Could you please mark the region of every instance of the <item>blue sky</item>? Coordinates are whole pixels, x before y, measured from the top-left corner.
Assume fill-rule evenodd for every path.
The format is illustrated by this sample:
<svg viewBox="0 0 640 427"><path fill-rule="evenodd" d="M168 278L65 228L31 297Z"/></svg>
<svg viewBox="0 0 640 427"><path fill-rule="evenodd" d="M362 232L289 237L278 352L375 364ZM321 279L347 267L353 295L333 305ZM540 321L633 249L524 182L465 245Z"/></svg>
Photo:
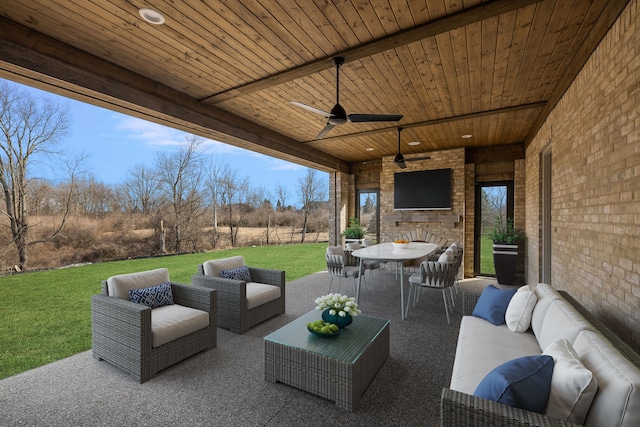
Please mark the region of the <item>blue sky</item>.
<svg viewBox="0 0 640 427"><path fill-rule="evenodd" d="M188 134L184 132L132 117L26 86L11 82L35 98L51 98L68 107L71 125L69 135L64 138L59 148L74 153L83 153L88 156L84 167L89 170L97 180L106 184L120 184L126 179L130 170L137 164L153 167L157 152L176 150ZM205 154L215 156L216 161L228 162L239 178L247 178L252 188L264 188L266 195L273 195L278 184L284 186L287 192L287 204L298 205L298 183L300 178L306 175L308 168L289 162L239 148L213 140L206 140L201 149ZM328 182L328 173L318 171L317 176Z"/></svg>

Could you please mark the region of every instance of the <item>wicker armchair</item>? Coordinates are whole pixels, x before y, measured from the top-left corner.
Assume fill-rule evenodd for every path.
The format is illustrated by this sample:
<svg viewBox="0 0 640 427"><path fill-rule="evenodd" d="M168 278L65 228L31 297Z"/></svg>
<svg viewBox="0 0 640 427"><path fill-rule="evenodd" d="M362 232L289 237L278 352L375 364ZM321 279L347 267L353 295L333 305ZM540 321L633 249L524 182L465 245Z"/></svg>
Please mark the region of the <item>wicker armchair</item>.
<svg viewBox="0 0 640 427"><path fill-rule="evenodd" d="M164 308L152 309L145 305L132 302L121 293L117 295L112 286L110 291L109 281L105 279L102 283L102 294L93 295L91 300L92 312L92 351L94 359L106 361L123 370L141 383L145 382L162 370L199 352L216 347L217 337L217 329L215 312L216 304L216 291L170 282L174 304L208 313L208 326L155 347L152 329L152 311ZM168 269L159 269L146 272L112 277L109 280L119 277L134 277L137 282L136 289L147 287L141 278L147 274L156 285L169 280Z"/></svg>
<svg viewBox="0 0 640 427"><path fill-rule="evenodd" d="M286 293L285 288L285 271L247 266L250 276L250 281L220 277L220 272L246 266L243 256L236 256L215 260L206 261L198 267L198 273L192 276L192 285L218 290L217 303L218 327L228 329L235 334L243 334L254 326L277 315L285 312ZM254 306L248 301L252 298L259 298L259 304ZM278 296L273 299L269 294Z"/></svg>

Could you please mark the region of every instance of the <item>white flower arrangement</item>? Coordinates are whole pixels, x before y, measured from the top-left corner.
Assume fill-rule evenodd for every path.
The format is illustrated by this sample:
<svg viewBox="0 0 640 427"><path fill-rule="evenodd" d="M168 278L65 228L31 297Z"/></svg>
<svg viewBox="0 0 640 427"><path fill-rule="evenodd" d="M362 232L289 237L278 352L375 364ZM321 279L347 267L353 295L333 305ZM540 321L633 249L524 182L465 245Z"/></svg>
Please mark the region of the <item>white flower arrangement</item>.
<svg viewBox="0 0 640 427"><path fill-rule="evenodd" d="M329 309L329 314L334 315L338 315L341 317L345 317L348 313L352 316L356 316L361 313L361 310L359 309L354 297L350 297L345 295L329 293L331 294L320 297L315 300L316 305L316 310L323 311Z"/></svg>

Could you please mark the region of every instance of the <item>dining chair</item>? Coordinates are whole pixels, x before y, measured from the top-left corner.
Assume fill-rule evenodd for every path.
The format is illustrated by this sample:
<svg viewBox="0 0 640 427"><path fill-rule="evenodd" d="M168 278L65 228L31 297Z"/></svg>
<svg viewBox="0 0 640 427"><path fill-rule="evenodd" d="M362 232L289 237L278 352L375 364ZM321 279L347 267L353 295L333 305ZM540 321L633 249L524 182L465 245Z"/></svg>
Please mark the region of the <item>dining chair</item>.
<svg viewBox="0 0 640 427"><path fill-rule="evenodd" d="M380 268L384 261L365 259L363 261L364 275L368 271L370 272L369 276L372 280L372 284L373 282L372 274L374 270L378 270L381 285L383 282L381 268ZM366 246L360 244L360 243L355 242L353 243L347 243L347 252L352 252L362 248ZM355 262L358 263L360 259L356 259Z"/></svg>
<svg viewBox="0 0 640 427"><path fill-rule="evenodd" d="M340 291L342 278L352 279L354 286L354 296L356 292L357 280L364 272L364 268L360 269L359 265L348 265L347 258L344 249L340 246L328 246L325 257L328 271L331 276L331 280L329 284L329 293L331 290L333 281L336 276L339 280L338 289Z"/></svg>
<svg viewBox="0 0 640 427"><path fill-rule="evenodd" d="M454 261L452 253L445 252L441 256L438 261L423 261L419 267L419 271L413 274L409 278L410 287L405 316L407 316L412 294L414 295L414 301L414 307L418 299L418 291L426 289L440 289L442 292L446 315L448 323L450 324L450 312L452 312L454 304L451 288L454 285L456 272L456 264ZM451 300L450 302L445 289L449 288Z"/></svg>

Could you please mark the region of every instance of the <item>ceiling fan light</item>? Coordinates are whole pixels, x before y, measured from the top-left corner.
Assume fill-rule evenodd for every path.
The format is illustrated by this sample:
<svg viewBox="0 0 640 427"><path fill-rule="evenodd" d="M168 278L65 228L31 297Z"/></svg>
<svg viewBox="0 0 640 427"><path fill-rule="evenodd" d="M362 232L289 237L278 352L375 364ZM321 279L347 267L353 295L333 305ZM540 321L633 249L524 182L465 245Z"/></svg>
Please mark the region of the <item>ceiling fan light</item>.
<svg viewBox="0 0 640 427"><path fill-rule="evenodd" d="M340 104L336 104L330 112L331 116L328 120L330 124L335 125L339 125L343 124L347 122L347 117L346 112Z"/></svg>

